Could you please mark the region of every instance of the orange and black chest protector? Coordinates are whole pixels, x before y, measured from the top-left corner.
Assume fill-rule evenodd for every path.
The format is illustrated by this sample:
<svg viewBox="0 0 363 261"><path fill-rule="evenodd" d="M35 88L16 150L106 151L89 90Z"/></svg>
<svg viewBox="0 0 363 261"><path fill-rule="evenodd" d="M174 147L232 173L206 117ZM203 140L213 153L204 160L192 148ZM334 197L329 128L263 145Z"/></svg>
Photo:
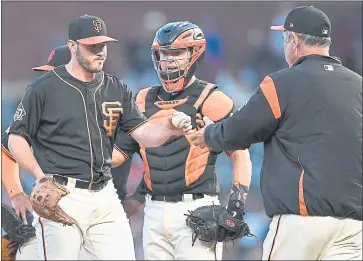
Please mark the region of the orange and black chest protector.
<svg viewBox="0 0 363 261"><path fill-rule="evenodd" d="M218 152L213 152L206 148L202 149L193 145L190 139L186 136L173 136L161 146L154 148L146 148L140 145L140 153L143 159L145 173L144 180L152 195L174 195L186 192L215 194L219 188L217 184L215 172L215 164ZM192 117L193 128L198 128L203 124L201 110L203 103L206 99L218 86L198 80L195 84L183 90L183 94L178 96L178 99L162 100L158 94L161 86L156 86L145 89L140 92L136 99L138 105L148 119L155 119L167 117L177 111L180 111Z"/></svg>

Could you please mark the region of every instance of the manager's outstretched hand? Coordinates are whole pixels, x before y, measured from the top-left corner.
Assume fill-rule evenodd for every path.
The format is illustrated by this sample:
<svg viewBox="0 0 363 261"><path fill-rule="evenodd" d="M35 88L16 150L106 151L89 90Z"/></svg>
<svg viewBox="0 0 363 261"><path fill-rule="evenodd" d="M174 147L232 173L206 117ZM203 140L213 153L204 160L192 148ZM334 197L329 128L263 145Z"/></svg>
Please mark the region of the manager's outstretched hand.
<svg viewBox="0 0 363 261"><path fill-rule="evenodd" d="M215 123L207 117L205 116L204 115L203 119L205 126L198 131L195 130L187 132L185 134L190 136L190 138L195 146L198 146L203 149L203 148L207 147L204 137L205 128L210 125Z"/></svg>

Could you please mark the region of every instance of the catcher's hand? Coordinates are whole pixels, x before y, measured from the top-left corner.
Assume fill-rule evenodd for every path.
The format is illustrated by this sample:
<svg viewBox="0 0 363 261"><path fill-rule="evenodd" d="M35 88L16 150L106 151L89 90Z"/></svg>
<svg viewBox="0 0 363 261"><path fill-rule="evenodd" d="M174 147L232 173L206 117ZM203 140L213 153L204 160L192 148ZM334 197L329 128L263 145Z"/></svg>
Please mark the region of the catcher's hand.
<svg viewBox="0 0 363 261"><path fill-rule="evenodd" d="M210 205L208 206L203 206L198 208L193 211L189 211L191 214L184 214L187 216L186 223L193 231L192 244L193 246L197 238L202 241L209 242L217 241L221 242L225 241L226 242L237 239L247 236L251 236L249 228L247 224L243 219L241 220L235 219L223 206L217 205Z"/></svg>
<svg viewBox="0 0 363 261"><path fill-rule="evenodd" d="M53 180L50 180L46 178L42 178L39 182L34 188L30 196L31 203L34 210L39 216L53 221L61 223L65 225L74 225L74 220L64 212L58 204L61 198L69 194L69 192L64 186L57 183Z"/></svg>
<svg viewBox="0 0 363 261"><path fill-rule="evenodd" d="M5 231L6 235L2 237L2 255L6 256L7 258L6 260L12 260L8 258L16 257L15 256L18 248L23 244L27 242L32 238L35 237L35 228L30 225L24 225L20 218L16 213L14 209L2 203L1 208L2 216L1 223L2 229Z"/></svg>

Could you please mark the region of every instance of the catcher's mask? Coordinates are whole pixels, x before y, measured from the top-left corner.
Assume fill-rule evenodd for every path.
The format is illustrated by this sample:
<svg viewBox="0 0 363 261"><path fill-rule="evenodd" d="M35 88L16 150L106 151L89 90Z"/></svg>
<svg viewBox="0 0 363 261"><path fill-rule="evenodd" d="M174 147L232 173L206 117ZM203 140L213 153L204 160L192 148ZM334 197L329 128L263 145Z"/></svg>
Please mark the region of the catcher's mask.
<svg viewBox="0 0 363 261"><path fill-rule="evenodd" d="M165 25L157 31L152 47L152 58L155 70L156 70L163 87L169 93L180 91L184 89L194 74L195 71L204 57L206 46L206 40L202 31L198 26L186 21L184 22L174 22Z"/></svg>

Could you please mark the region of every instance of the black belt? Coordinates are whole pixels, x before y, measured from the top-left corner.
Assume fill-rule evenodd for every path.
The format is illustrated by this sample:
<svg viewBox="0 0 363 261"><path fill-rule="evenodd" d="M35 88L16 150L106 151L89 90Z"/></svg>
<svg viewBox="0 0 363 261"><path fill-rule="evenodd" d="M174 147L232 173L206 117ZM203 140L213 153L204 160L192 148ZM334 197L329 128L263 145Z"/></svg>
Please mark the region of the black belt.
<svg viewBox="0 0 363 261"><path fill-rule="evenodd" d="M75 187L75 188L84 189L88 189L93 191L97 191L102 189L107 185L108 181L109 180L101 181L100 181L96 183L92 183L90 187L90 182L80 180L76 180ZM53 179L58 183L65 185L69 184L68 183L68 178L66 177L55 175L53 175Z"/></svg>
<svg viewBox="0 0 363 261"><path fill-rule="evenodd" d="M200 193L197 193L193 194L181 194L169 196L167 195L153 195L151 196L151 200L158 201L172 202L176 202L187 201L187 197L186 199L185 195L191 195L190 199L191 198L194 200L204 198L204 194Z"/></svg>

